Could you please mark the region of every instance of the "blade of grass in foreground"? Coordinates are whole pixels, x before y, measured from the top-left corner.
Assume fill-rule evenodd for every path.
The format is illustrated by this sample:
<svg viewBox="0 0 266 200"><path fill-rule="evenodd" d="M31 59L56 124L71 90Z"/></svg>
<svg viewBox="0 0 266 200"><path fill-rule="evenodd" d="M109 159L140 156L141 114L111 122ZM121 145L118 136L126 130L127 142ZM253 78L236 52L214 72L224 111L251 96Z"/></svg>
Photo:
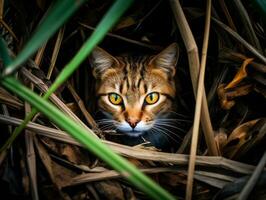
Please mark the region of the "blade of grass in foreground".
<svg viewBox="0 0 266 200"><path fill-rule="evenodd" d="M20 53L13 62L10 63L3 72L3 76L8 75L12 73L24 62L47 40L52 36L69 17L87 0L57 0L55 4L50 8L46 14L47 17L43 19L43 20L37 29L35 33L31 38L26 44Z"/></svg>
<svg viewBox="0 0 266 200"><path fill-rule="evenodd" d="M103 39L105 35L108 31L115 23L121 16L130 5L133 0L126 0L128 1L121 0L117 0L112 6L105 16L103 18L92 34L90 38L85 42L79 51L72 59L64 68L47 92L43 97L44 99L48 99L51 94L65 81L66 81L69 76L75 71L84 59L86 59L88 55L99 42ZM0 152L10 147L13 142L20 133L25 127L27 124L37 112L37 110L33 108L32 112L28 114L25 118L23 122L20 126L16 128L11 136L2 147L0 150ZM6 64L9 65L10 63Z"/></svg>
<svg viewBox="0 0 266 200"><path fill-rule="evenodd" d="M64 130L66 130L70 135L76 139L82 144L89 150L95 154L100 158L107 163L117 171L119 172L133 184L141 190L148 194L151 198L160 200L169 199L175 199L168 192L163 189L137 169L136 167L128 162L123 158L115 153L97 138L93 136L85 130L78 124L65 115L54 106L37 95L25 87L15 79L10 77L5 77L7 78L2 79L2 84L11 91L18 95L22 98L27 101L45 115L52 121Z"/></svg>

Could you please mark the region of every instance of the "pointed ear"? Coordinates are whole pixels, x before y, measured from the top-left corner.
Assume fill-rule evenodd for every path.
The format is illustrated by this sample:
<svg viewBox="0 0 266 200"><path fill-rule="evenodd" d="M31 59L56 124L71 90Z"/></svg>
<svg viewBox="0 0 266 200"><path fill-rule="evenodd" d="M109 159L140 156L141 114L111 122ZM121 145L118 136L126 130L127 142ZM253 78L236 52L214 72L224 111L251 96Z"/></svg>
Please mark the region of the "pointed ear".
<svg viewBox="0 0 266 200"><path fill-rule="evenodd" d="M89 58L90 63L93 69L93 76L96 78L100 78L108 69L112 69L115 65L118 65L118 63L117 59L101 48L97 47L95 47L91 54Z"/></svg>
<svg viewBox="0 0 266 200"><path fill-rule="evenodd" d="M160 69L164 71L172 77L175 75L177 60L178 62L179 53L179 49L177 43L172 43L172 44L168 46L168 47L158 54L152 59L150 64L155 68Z"/></svg>

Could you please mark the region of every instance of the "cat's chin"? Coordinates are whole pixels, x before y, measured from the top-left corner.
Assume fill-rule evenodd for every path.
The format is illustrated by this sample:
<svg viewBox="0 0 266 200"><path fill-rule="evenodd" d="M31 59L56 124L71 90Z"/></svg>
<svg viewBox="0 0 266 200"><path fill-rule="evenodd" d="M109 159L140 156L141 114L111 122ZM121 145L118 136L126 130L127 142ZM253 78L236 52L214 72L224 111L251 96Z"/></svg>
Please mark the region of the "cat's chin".
<svg viewBox="0 0 266 200"><path fill-rule="evenodd" d="M135 131L131 131L129 132L125 132L123 133L131 137L138 137L144 133L145 132Z"/></svg>

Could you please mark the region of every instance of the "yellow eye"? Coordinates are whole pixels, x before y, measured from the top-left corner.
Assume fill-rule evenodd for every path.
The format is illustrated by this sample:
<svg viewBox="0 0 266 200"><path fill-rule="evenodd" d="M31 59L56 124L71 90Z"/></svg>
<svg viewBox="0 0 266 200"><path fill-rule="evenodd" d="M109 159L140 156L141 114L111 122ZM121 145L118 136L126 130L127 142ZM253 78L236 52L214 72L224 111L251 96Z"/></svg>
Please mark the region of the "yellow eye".
<svg viewBox="0 0 266 200"><path fill-rule="evenodd" d="M155 92L151 92L153 93L148 94L145 99L145 102L150 105L153 104L155 104L159 99L159 93Z"/></svg>
<svg viewBox="0 0 266 200"><path fill-rule="evenodd" d="M122 102L122 97L119 95L115 93L111 93L107 96L109 97L109 101L113 104L116 105L120 105Z"/></svg>

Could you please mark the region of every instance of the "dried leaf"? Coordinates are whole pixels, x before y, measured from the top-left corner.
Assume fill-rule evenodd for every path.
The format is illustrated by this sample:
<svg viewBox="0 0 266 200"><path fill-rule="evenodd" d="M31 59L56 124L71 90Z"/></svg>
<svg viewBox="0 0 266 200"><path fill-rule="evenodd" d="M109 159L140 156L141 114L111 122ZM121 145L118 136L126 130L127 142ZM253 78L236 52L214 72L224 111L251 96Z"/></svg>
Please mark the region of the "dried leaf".
<svg viewBox="0 0 266 200"><path fill-rule="evenodd" d="M219 130L219 132L215 135L215 139L218 149L220 153L221 156L223 149L226 144L228 137L227 139L227 135L224 130Z"/></svg>
<svg viewBox="0 0 266 200"><path fill-rule="evenodd" d="M248 64L252 62L255 59L251 58L249 58L245 60L241 66L239 70L232 81L225 87L225 89L229 89L234 87L240 82L247 76L246 68Z"/></svg>
<svg viewBox="0 0 266 200"><path fill-rule="evenodd" d="M237 97L246 95L253 90L253 85L251 84L245 84L241 86L238 86L234 88L228 89L228 90L224 88L224 84L222 84L218 87L217 92L219 99L221 107L226 110L230 110L235 104L235 102L233 99Z"/></svg>
<svg viewBox="0 0 266 200"><path fill-rule="evenodd" d="M252 139L249 134L255 124L257 123L258 119L250 121L249 121L239 126L235 129L233 131L229 136L226 145L224 146L224 150L223 155L226 157L233 159L235 156L239 150L243 145L247 145L245 144Z"/></svg>

